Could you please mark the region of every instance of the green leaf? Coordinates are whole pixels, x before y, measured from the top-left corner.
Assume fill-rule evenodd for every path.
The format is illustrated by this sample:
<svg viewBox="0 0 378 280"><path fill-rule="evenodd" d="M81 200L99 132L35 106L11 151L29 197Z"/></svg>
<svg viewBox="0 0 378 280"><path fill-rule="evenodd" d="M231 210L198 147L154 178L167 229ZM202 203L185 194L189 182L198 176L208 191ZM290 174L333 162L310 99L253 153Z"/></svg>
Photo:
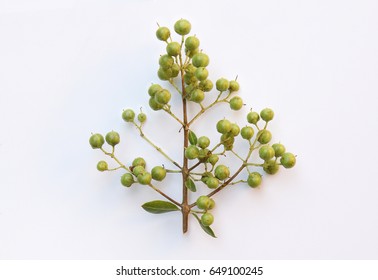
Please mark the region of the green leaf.
<svg viewBox="0 0 378 280"><path fill-rule="evenodd" d="M197 143L197 137L195 133L193 131L189 130L189 136L188 134L190 144L192 145L196 145Z"/></svg>
<svg viewBox="0 0 378 280"><path fill-rule="evenodd" d="M188 178L185 183L185 185L190 191L195 192L196 192L196 188L195 184L192 179Z"/></svg>
<svg viewBox="0 0 378 280"><path fill-rule="evenodd" d="M156 201L151 201L146 203L142 205L142 208L148 212L155 214L159 214L174 211L180 211L180 210L176 205L172 203L167 201L155 200Z"/></svg>
<svg viewBox="0 0 378 280"><path fill-rule="evenodd" d="M201 223L201 219L194 213L191 214L196 218L200 225L203 230L208 234L214 238L216 238L216 237L213 231L209 226L205 226Z"/></svg>

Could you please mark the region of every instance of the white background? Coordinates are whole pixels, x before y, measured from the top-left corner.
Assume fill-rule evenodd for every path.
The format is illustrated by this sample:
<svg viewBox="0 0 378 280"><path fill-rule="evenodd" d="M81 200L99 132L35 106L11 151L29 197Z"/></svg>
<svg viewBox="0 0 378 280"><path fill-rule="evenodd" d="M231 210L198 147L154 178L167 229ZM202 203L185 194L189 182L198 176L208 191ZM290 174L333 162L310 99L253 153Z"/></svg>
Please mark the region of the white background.
<svg viewBox="0 0 378 280"><path fill-rule="evenodd" d="M178 1L44 1L1 1L0 8L0 259L378 259L378 187L376 155L378 127L378 82L378 3L374 1ZM202 232L195 220L191 219L189 232L182 236L180 213L173 213L157 216L144 212L140 207L143 202L161 198L146 187L123 188L119 182L121 172L101 173L95 169L98 160L105 159L100 151L90 149L88 142L91 132L105 133L113 129L121 133L119 157L128 165L136 155L146 157L149 167L164 163L164 159L139 138L135 130L120 118L122 109L131 107L138 111L141 106L147 115L146 134L178 160L181 156L181 136L178 125L166 115L149 110L147 89L151 82L156 82L157 59L164 51L164 44L155 38L156 22L171 27L181 16L192 21L192 33L200 37L202 50L210 55L209 75L214 80L223 76L231 79L238 75L241 86L240 95L248 105L240 112L231 112L224 107L216 109L194 127L198 135L207 134L216 142L215 122L223 116L244 125L246 112L252 107L258 111L265 107L274 108L276 116L270 127L276 141L280 141L297 156L297 166L291 170L281 170L276 176L264 176L263 186L256 191L240 184L224 190L216 196L215 222L213 228L219 238L213 239ZM179 199L181 185L177 177L171 176L161 188ZM242 151L246 144L240 140L236 147ZM235 158L227 162L231 169L235 167ZM173 106L179 100L176 95L172 101ZM191 113L199 108L193 105Z"/></svg>

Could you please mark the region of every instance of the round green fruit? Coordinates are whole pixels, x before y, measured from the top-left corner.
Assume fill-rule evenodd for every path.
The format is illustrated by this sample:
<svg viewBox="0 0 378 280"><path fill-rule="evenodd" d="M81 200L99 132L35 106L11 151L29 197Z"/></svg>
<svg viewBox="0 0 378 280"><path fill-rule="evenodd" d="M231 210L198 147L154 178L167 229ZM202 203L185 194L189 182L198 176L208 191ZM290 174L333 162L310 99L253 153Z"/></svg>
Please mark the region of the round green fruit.
<svg viewBox="0 0 378 280"><path fill-rule="evenodd" d="M197 206L199 209L208 210L211 203L210 200L211 199L207 196L200 196L196 201Z"/></svg>
<svg viewBox="0 0 378 280"><path fill-rule="evenodd" d="M185 42L185 46L188 51L192 51L198 49L200 42L198 38L194 36L190 36L186 38Z"/></svg>
<svg viewBox="0 0 378 280"><path fill-rule="evenodd" d="M205 80L200 82L199 84L199 88L203 90L204 92L208 92L212 90L213 86L213 84L211 80L207 79Z"/></svg>
<svg viewBox="0 0 378 280"><path fill-rule="evenodd" d="M247 182L250 187L255 188L259 186L261 184L262 180L262 175L257 172L251 172L248 177Z"/></svg>
<svg viewBox="0 0 378 280"><path fill-rule="evenodd" d="M157 102L156 101L154 97L151 97L149 100L149 104L150 108L154 110L155 111L161 110L164 106L165 105Z"/></svg>
<svg viewBox="0 0 378 280"><path fill-rule="evenodd" d="M263 166L263 170L268 174L269 174L273 175L277 173L279 169L279 165L277 164L275 160L271 160L264 162Z"/></svg>
<svg viewBox="0 0 378 280"><path fill-rule="evenodd" d="M181 45L177 42L170 42L166 47L167 54L171 56L176 56L180 54L181 52Z"/></svg>
<svg viewBox="0 0 378 280"><path fill-rule="evenodd" d="M196 78L200 81L202 81L206 80L209 74L207 69L204 67L200 67L196 69L195 74Z"/></svg>
<svg viewBox="0 0 378 280"><path fill-rule="evenodd" d="M123 111L122 116L123 120L127 122L133 122L135 117L135 114L133 110L132 109L128 109Z"/></svg>
<svg viewBox="0 0 378 280"><path fill-rule="evenodd" d="M191 160L198 158L199 154L199 150L195 145L192 145L188 146L185 150L185 157Z"/></svg>
<svg viewBox="0 0 378 280"><path fill-rule="evenodd" d="M219 186L219 182L217 178L213 177L209 177L207 181L206 182L207 187L211 189L215 189Z"/></svg>
<svg viewBox="0 0 378 280"><path fill-rule="evenodd" d="M191 29L191 25L189 21L185 19L179 19L174 25L174 29L177 34L182 35L187 35L190 31Z"/></svg>
<svg viewBox="0 0 378 280"><path fill-rule="evenodd" d="M145 122L147 118L146 114L142 113L139 113L137 117L139 122L142 123L144 123Z"/></svg>
<svg viewBox="0 0 378 280"><path fill-rule="evenodd" d="M202 136L198 138L197 143L198 146L203 149L207 148L210 144L210 140L209 138L205 136Z"/></svg>
<svg viewBox="0 0 378 280"><path fill-rule="evenodd" d="M216 81L216 89L221 92L226 91L229 87L229 82L228 80L224 78L221 78Z"/></svg>
<svg viewBox="0 0 378 280"><path fill-rule="evenodd" d="M89 142L92 148L94 149L98 149L102 147L105 141L103 136L101 134L97 133L90 136Z"/></svg>
<svg viewBox="0 0 378 280"><path fill-rule="evenodd" d="M253 128L249 126L246 126L241 129L241 135L243 139L249 140L253 137L254 133L254 132Z"/></svg>
<svg viewBox="0 0 378 280"><path fill-rule="evenodd" d="M269 108L267 108L263 109L260 113L261 119L262 119L267 122L271 121L273 119L274 115L274 114L273 110Z"/></svg>
<svg viewBox="0 0 378 280"><path fill-rule="evenodd" d="M216 178L218 178L220 180L224 180L230 176L230 172L229 168L223 165L218 165L215 169L214 173Z"/></svg>
<svg viewBox="0 0 378 280"><path fill-rule="evenodd" d="M144 169L146 166L146 162L142 157L138 157L134 159L132 163L133 168L134 167L138 166L142 166Z"/></svg>
<svg viewBox="0 0 378 280"><path fill-rule="evenodd" d="M203 91L199 89L197 89L193 90L190 94L190 101L192 101L196 103L200 103L204 100L205 96L204 92Z"/></svg>
<svg viewBox="0 0 378 280"><path fill-rule="evenodd" d="M214 219L213 215L210 213L204 213L201 217L201 222L203 226L209 226L213 223Z"/></svg>
<svg viewBox="0 0 378 280"><path fill-rule="evenodd" d="M242 98L238 96L234 96L236 97L231 98L230 102L229 105L230 103L230 108L233 110L240 110L243 106L244 105L243 102Z"/></svg>
<svg viewBox="0 0 378 280"><path fill-rule="evenodd" d="M97 165L97 170L102 172L108 170L108 165L106 161L99 161Z"/></svg>
<svg viewBox="0 0 378 280"><path fill-rule="evenodd" d="M284 166L286 168L291 168L295 166L296 162L296 157L291 153L287 152L283 154L282 155L280 161L283 167Z"/></svg>
<svg viewBox="0 0 378 280"><path fill-rule="evenodd" d="M107 133L105 137L106 142L110 145L114 147L116 145L120 142L120 137L118 133L114 131L110 131L112 132Z"/></svg>
<svg viewBox="0 0 378 280"><path fill-rule="evenodd" d="M238 82L234 80L233 80L229 82L229 90L230 92L234 92L238 91L240 87Z"/></svg>
<svg viewBox="0 0 378 280"><path fill-rule="evenodd" d="M249 112L247 116L247 121L252 124L257 124L258 120L259 122L260 117L258 113L256 112Z"/></svg>
<svg viewBox="0 0 378 280"><path fill-rule="evenodd" d="M152 178L151 174L147 172L146 172L139 174L137 177L138 182L143 185L147 185L151 183Z"/></svg>
<svg viewBox="0 0 378 280"><path fill-rule="evenodd" d="M283 145L279 143L275 143L277 144L273 144L272 147L274 149L275 153L275 157L280 157L284 154L286 150L284 146L285 145Z"/></svg>
<svg viewBox="0 0 378 280"><path fill-rule="evenodd" d="M239 135L240 131L240 127L235 123L231 125L231 128L230 133L235 137Z"/></svg>
<svg viewBox="0 0 378 280"><path fill-rule="evenodd" d="M167 55L164 55L160 56L159 60L159 64L161 67L161 68L165 70L170 68L172 67L174 63L174 58L173 60L172 56L165 54Z"/></svg>
<svg viewBox="0 0 378 280"><path fill-rule="evenodd" d="M232 126L231 122L225 119L218 121L216 127L217 131L222 134L228 133L232 128Z"/></svg>
<svg viewBox="0 0 378 280"><path fill-rule="evenodd" d="M158 181L162 181L166 176L166 171L163 167L159 166L155 166L151 171L151 174L153 179Z"/></svg>
<svg viewBox="0 0 378 280"><path fill-rule="evenodd" d="M148 94L152 97L154 97L156 93L160 91L161 89L162 91L162 87L158 84L153 84L149 87L148 92Z"/></svg>
<svg viewBox="0 0 378 280"><path fill-rule="evenodd" d="M140 176L138 175L142 174L146 172L145 168L142 166L137 166L133 167L132 171L135 176Z"/></svg>
<svg viewBox="0 0 378 280"><path fill-rule="evenodd" d="M208 55L207 55L203 53L198 53L194 55L192 59L192 64L196 67L207 67L209 64L209 59Z"/></svg>
<svg viewBox="0 0 378 280"><path fill-rule="evenodd" d="M214 166L219 160L219 159L218 155L211 155L208 160L209 163Z"/></svg>
<svg viewBox="0 0 378 280"><path fill-rule="evenodd" d="M156 36L159 40L163 41L167 41L170 36L170 30L166 27L159 27L156 32Z"/></svg>
<svg viewBox="0 0 378 280"><path fill-rule="evenodd" d="M130 187L134 182L134 180L133 175L129 173L126 173L121 176L121 184L126 187Z"/></svg>
<svg viewBox="0 0 378 280"><path fill-rule="evenodd" d="M259 130L259 134L258 141L262 144L266 144L270 142L272 138L272 136L271 132L265 129L260 131Z"/></svg>
<svg viewBox="0 0 378 280"><path fill-rule="evenodd" d="M171 93L166 89L163 89L155 94L155 101L158 103L162 104L166 104L170 101L171 97Z"/></svg>
<svg viewBox="0 0 378 280"><path fill-rule="evenodd" d="M164 81L166 81L170 79L171 78L172 78L173 73L172 68L173 67L165 69L161 67L158 70L157 74L159 78L160 79Z"/></svg>
<svg viewBox="0 0 378 280"><path fill-rule="evenodd" d="M262 146L259 150L259 157L265 161L267 161L271 159L275 156L275 152L273 148L274 147L272 147L268 145L264 145L266 146Z"/></svg>

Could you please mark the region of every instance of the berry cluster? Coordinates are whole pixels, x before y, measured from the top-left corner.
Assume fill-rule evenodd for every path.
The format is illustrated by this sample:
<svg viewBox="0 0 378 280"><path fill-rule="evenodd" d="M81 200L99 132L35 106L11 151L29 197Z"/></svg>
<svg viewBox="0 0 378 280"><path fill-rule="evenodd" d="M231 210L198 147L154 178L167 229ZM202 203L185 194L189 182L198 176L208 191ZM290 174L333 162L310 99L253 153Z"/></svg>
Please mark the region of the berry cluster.
<svg viewBox="0 0 378 280"><path fill-rule="evenodd" d="M241 110L244 105L242 98L236 94L240 88L237 79L231 80L221 77L215 81L215 89L207 68L210 62L209 56L200 49L200 40L195 36L188 35L191 30L191 23L183 18L174 23L174 30L180 40L174 42L170 29L166 27L159 27L156 32L156 37L166 44L165 52L158 60L159 66L157 73L158 78L169 83L168 88L155 83L148 88L149 102L150 108L155 111L163 111L176 120L181 127L180 131L183 135L183 155L181 163L171 158L166 151L154 144L152 140L147 137L143 130L143 126L147 119L146 114L141 111L137 116L132 109L127 109L122 112L122 117L124 121L133 125L140 132L140 136L149 144L155 148L164 158L177 168L168 170L164 165L147 169L146 159L139 157L133 159L130 165L124 165L115 155L115 147L120 141L119 133L112 131L106 134L105 139L100 133L92 134L89 140L92 149L99 149L117 163L117 167L110 169L107 162L102 160L98 162L97 167L98 171L111 171L121 169L126 171L121 177L121 184L128 188L137 183L149 187L163 196L167 200L157 200L148 202L142 205L143 209L151 213L159 214L174 211L181 211L183 218L183 232L187 232L189 215L193 215L199 222L202 229L211 236L215 237L214 231L209 226L213 224L214 218L210 212L215 206L214 195L230 185L244 183L254 189L262 184L262 176L261 171L271 175L277 173L280 167L291 168L296 164L296 157L291 153L286 151L285 146L280 143L270 144L273 135L267 128L269 123L274 117L273 109L265 108L259 113L251 110L246 117L247 125L242 127L225 118L218 121L214 128L220 135L219 142L212 145L209 137L205 135L198 137L191 126L206 112L217 104L228 104L231 110ZM159 188L159 182L163 181L167 174L180 174L182 181L182 203L178 202ZM172 91L176 91L181 96L182 104L182 118L178 117L171 109L170 103L172 95ZM232 170L226 165L218 162L227 154L231 154L241 161L238 169ZM243 157L234 150L234 144L237 139L246 142L247 152ZM208 189L209 193L198 197L194 202L190 203L189 193L196 192L201 185ZM189 121L187 113L189 109L198 110ZM103 148L105 142L111 146L111 153ZM242 171L246 171L245 179L235 180L238 176L242 176ZM212 100L206 107L203 102L205 98ZM253 162L253 156L255 151L259 153L255 157L259 162Z"/></svg>

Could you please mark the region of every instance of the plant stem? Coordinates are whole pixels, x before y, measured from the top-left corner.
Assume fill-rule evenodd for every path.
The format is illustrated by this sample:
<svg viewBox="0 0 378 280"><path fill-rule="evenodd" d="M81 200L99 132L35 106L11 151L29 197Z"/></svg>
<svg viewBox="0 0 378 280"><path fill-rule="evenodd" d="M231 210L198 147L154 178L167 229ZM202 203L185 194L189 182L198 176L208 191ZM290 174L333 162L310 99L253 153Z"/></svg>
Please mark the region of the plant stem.
<svg viewBox="0 0 378 280"><path fill-rule="evenodd" d="M180 207L181 207L181 204L170 197L160 190L150 183L150 184L147 185L149 186L164 197L168 199L170 201Z"/></svg>

